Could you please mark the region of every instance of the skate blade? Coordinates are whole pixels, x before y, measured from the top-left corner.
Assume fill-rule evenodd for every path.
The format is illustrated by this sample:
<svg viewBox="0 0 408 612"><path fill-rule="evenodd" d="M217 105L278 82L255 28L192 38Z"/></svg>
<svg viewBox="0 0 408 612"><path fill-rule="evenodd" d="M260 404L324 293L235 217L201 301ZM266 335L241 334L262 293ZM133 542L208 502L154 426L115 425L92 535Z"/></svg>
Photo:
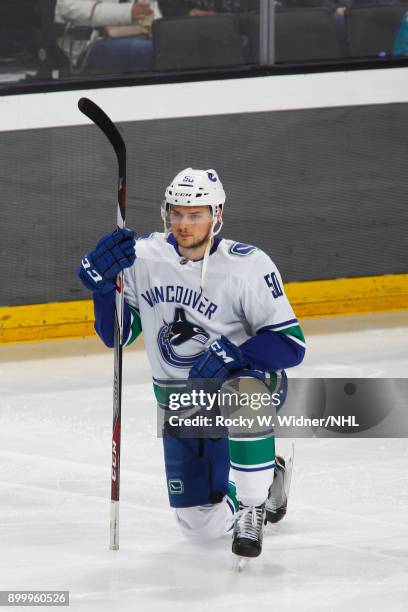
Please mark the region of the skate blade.
<svg viewBox="0 0 408 612"><path fill-rule="evenodd" d="M250 561L250 557L243 557L235 555L234 556L232 564L232 569L234 573L240 573L244 571L248 566Z"/></svg>
<svg viewBox="0 0 408 612"><path fill-rule="evenodd" d="M289 493L291 484L293 467L295 455L295 448L293 442L292 444L292 451L291 455L288 460L287 464L285 468L286 475L286 479L284 489L287 500L289 497Z"/></svg>

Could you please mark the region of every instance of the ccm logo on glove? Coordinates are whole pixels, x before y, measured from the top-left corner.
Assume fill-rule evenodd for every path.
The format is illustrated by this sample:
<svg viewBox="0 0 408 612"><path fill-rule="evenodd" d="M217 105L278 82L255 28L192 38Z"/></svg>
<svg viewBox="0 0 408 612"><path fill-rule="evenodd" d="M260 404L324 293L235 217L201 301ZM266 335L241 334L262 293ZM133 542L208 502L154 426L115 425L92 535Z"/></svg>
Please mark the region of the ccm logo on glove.
<svg viewBox="0 0 408 612"><path fill-rule="evenodd" d="M226 350L220 345L218 341L215 341L210 345L210 349L220 358L224 361L225 364L229 364L232 362L234 362L234 358L227 355Z"/></svg>
<svg viewBox="0 0 408 612"><path fill-rule="evenodd" d="M82 266L88 275L96 282L103 280L101 275L94 269L91 268L91 265L87 257L84 257L82 261Z"/></svg>

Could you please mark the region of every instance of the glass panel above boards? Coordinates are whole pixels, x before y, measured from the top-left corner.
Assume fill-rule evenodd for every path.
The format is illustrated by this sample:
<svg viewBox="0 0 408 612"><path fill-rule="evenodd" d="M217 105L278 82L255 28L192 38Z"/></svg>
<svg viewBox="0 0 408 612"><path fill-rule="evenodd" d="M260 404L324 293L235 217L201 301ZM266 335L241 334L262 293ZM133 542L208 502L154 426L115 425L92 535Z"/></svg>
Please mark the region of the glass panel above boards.
<svg viewBox="0 0 408 612"><path fill-rule="evenodd" d="M244 68L246 74L256 73L260 67L278 71L285 68L324 66L349 66L356 62L400 62L408 53L408 0L302 0L141 0L137 2L117 0L0 0L0 93L7 93L11 86L23 92L33 86L42 84L49 89L58 84L69 88L70 84L117 79L131 79L132 83L195 75L235 74Z"/></svg>

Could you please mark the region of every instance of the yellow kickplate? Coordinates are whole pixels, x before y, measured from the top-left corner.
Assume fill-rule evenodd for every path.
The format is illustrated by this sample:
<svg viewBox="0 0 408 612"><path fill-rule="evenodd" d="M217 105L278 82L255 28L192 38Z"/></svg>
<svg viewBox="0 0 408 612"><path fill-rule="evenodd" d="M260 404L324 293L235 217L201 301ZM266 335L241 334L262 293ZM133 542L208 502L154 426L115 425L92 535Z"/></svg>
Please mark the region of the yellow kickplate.
<svg viewBox="0 0 408 612"><path fill-rule="evenodd" d="M285 290L298 318L309 318L408 310L408 273L407 274L390 275L293 283L285 284ZM0 307L0 344L68 338L87 337L94 335L94 316L92 299L66 302L6 307Z"/></svg>
<svg viewBox="0 0 408 612"><path fill-rule="evenodd" d="M363 277L293 283L285 284L285 290L298 318L307 318L384 312L404 310L408 309L408 274L399 274L367 277Z"/></svg>
<svg viewBox="0 0 408 612"><path fill-rule="evenodd" d="M93 336L95 332L93 328L94 320L93 304L92 300L66 302L7 307L0 307L0 344L11 343L23 341L34 341Z"/></svg>

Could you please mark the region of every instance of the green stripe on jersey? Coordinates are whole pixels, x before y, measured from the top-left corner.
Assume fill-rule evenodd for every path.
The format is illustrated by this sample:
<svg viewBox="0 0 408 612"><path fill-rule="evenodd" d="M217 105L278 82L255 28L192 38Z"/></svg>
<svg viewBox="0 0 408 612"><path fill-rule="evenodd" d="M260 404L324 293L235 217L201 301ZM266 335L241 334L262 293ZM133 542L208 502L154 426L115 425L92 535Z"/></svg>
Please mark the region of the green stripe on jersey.
<svg viewBox="0 0 408 612"><path fill-rule="evenodd" d="M170 395L173 395L172 400L179 402L179 397L181 394L186 392L186 385L178 386L160 386L153 382L153 388L156 400L160 404L168 407L170 402Z"/></svg>
<svg viewBox="0 0 408 612"><path fill-rule="evenodd" d="M295 325L281 330L278 330L278 333L282 333L291 336L298 339L303 342L305 342L305 339L302 331L299 325Z"/></svg>
<svg viewBox="0 0 408 612"><path fill-rule="evenodd" d="M275 457L275 441L274 437L269 437L265 438L252 440L229 439L230 459L231 463L238 464L242 466L253 466L274 461Z"/></svg>
<svg viewBox="0 0 408 612"><path fill-rule="evenodd" d="M141 319L139 314L137 310L133 307L129 305L129 308L131 312L131 326L130 335L128 339L125 344L126 347L133 343L142 331Z"/></svg>

